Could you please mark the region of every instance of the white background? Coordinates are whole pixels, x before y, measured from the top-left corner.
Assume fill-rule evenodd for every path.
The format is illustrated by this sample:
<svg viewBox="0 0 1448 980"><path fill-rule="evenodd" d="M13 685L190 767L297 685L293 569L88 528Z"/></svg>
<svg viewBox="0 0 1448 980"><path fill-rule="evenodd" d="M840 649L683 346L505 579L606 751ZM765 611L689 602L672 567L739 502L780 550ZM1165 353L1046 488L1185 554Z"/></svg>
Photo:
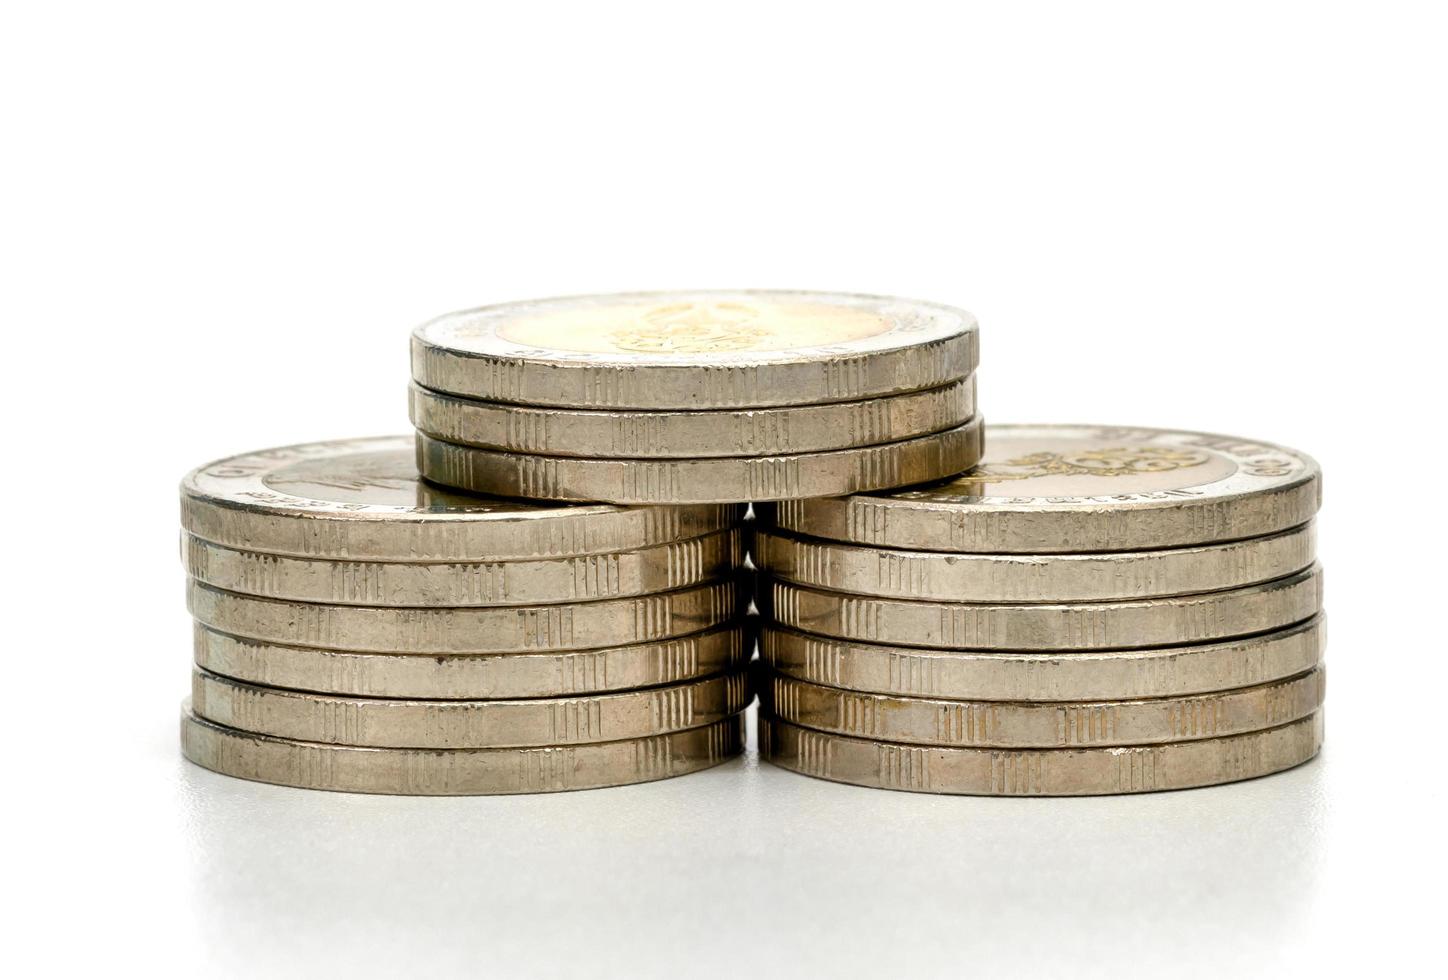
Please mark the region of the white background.
<svg viewBox="0 0 1448 980"><path fill-rule="evenodd" d="M6 432L4 709L9 943L15 975L107 970L153 975L861 975L1284 976L1359 968L1399 974L1433 946L1442 910L1442 413L1445 244L1444 23L1436 6L1389 3L1038 4L134 4L8 6L0 28ZM746 761L669 783L549 797L440 800L331 795L248 784L197 770L179 759L175 729L190 653L176 550L176 482L189 467L228 454L298 441L405 431L406 334L417 321L453 308L550 294L709 285L843 289L934 299L972 309L982 320L981 402L989 419L1193 427L1282 442L1318 455L1328 476L1321 530L1331 612L1329 745L1319 762L1282 776L1231 787L1135 798L1037 801L922 797L826 784Z"/></svg>

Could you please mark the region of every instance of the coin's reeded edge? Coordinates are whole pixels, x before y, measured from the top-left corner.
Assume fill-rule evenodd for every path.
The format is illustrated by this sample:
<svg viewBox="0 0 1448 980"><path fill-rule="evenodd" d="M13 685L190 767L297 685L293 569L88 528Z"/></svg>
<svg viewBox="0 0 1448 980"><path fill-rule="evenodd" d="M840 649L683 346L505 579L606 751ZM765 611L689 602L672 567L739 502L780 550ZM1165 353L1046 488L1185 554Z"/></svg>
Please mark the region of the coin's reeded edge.
<svg viewBox="0 0 1448 980"><path fill-rule="evenodd" d="M817 732L761 714L759 721L760 757L776 766L811 777L872 788L956 795L1052 797L1126 794L1197 788L1246 780L1285 771L1311 760L1322 749L1323 711L1305 718L1262 731L1222 738L1144 746L1103 748L999 749L916 746Z"/></svg>
<svg viewBox="0 0 1448 980"><path fill-rule="evenodd" d="M1180 697L1267 683L1297 674L1323 661L1327 641L1324 613L1300 623L1244 638L1182 646L1083 651L1007 651L947 649L875 644L809 633L770 622L759 634L760 661L779 673L815 683L865 693L949 699L1048 702ZM1227 669L1207 676L1200 664L1222 659Z"/></svg>
<svg viewBox="0 0 1448 980"><path fill-rule="evenodd" d="M576 603L507 607L389 607L333 605L264 598L220 589L187 579L187 607L195 619L222 633L286 645L368 652L448 655L577 650L651 642L695 633L738 617L739 605L748 595L746 576L707 583L665 593ZM508 642L508 647L455 646L478 632L488 635L491 642ZM494 635L508 625L512 627L511 639Z"/></svg>
<svg viewBox="0 0 1448 980"><path fill-rule="evenodd" d="M1307 569L1281 578L1235 589L1158 598L1072 603L951 603L847 594L776 581L761 573L756 578L755 602L764 617L801 631L879 644L950 649L966 648L1022 652L1052 650L1145 649L1222 641L1266 633L1308 620L1322 611L1323 583L1322 566L1315 563ZM1222 611L1227 603L1237 604L1241 619L1224 626ZM1138 635L1148 627L1159 634L1146 639ZM1132 633L1133 643L1113 635L1124 632Z"/></svg>
<svg viewBox="0 0 1448 980"><path fill-rule="evenodd" d="M913 745L1005 749L1124 747L1175 743L1245 734L1296 721L1321 709L1326 693L1326 668L1318 665L1300 674L1255 686L1187 696L1106 701L1050 702L959 700L855 692L801 680L765 670L758 671L754 681L763 713L801 727L837 735ZM930 731L922 723L928 714Z"/></svg>
<svg viewBox="0 0 1448 980"><path fill-rule="evenodd" d="M181 707L181 744L183 756L196 765L227 776L304 789L396 795L499 795L589 789L656 781L710 768L738 755L743 749L743 720L741 715L703 727L640 739L525 749L393 749L330 745L275 738L215 725L193 715L188 699Z"/></svg>
<svg viewBox="0 0 1448 980"><path fill-rule="evenodd" d="M512 607L634 597L684 588L733 575L743 560L743 530L737 526L697 537L622 552L549 558L417 563L352 561L271 554L235 549L181 531L182 565L188 576L215 588L258 597L312 603L396 607ZM541 578L549 589L538 587Z"/></svg>
<svg viewBox="0 0 1448 980"><path fill-rule="evenodd" d="M430 481L463 489L543 499L604 499L630 504L722 503L727 500L771 500L847 492L869 486L900 485L968 469L980 456L982 440L980 416L965 425L929 435L870 447L784 456L681 459L611 459L537 456L460 446L417 433L418 468Z"/></svg>
<svg viewBox="0 0 1448 980"><path fill-rule="evenodd" d="M857 401L783 406L759 409L674 410L640 411L553 408L486 401L431 390L414 382L409 389L409 416L417 430L438 441L503 452L583 458L678 459L788 455L865 447L927 435L961 425L976 415L975 374L937 387Z"/></svg>
<svg viewBox="0 0 1448 980"><path fill-rule="evenodd" d="M193 625L193 663L213 674L260 686L347 697L411 700L504 700L561 697L658 687L740 668L748 661L754 647L753 624L747 619L737 619L696 633L647 643L582 650L484 654L433 654L365 652L296 646L232 636L196 621ZM529 686L525 677L547 677L548 683ZM649 673L635 673L627 668L631 660Z"/></svg>
<svg viewBox="0 0 1448 980"><path fill-rule="evenodd" d="M747 671L739 670L648 689L539 699L453 700L359 698L273 688L234 680L193 667L191 704L196 717L227 727L297 741L367 747L428 749L548 747L647 737L700 727L745 710L755 700ZM547 737L538 736L535 729L550 728Z"/></svg>
<svg viewBox="0 0 1448 980"><path fill-rule="evenodd" d="M1276 580L1308 568L1315 560L1316 530L1314 521L1270 535L1187 547L1118 552L1041 554L948 552L889 548L812 538L788 530L752 527L750 553L759 568L773 578L814 589L906 600L1023 603L1038 601L1064 603L1159 598L1228 590Z"/></svg>

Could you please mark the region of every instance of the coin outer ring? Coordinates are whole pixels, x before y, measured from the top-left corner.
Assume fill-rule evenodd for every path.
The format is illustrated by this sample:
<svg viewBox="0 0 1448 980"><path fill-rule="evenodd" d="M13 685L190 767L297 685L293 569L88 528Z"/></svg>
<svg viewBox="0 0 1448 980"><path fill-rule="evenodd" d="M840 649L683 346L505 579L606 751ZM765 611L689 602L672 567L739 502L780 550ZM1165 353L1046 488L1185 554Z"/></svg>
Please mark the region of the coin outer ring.
<svg viewBox="0 0 1448 980"><path fill-rule="evenodd" d="M278 492L264 482L269 472L303 461L368 452L413 451L412 435L303 444L222 459L192 471L181 485L182 527L191 534L226 547L264 553L343 560L404 561L509 560L619 552L700 536L738 524L746 510L742 504L636 508L597 504L508 512L433 511L414 507L342 503Z"/></svg>
<svg viewBox="0 0 1448 980"><path fill-rule="evenodd" d="M258 685L345 696L409 699L484 700L559 697L666 685L733 670L744 664L752 651L752 630L738 622L691 635L649 643L590 650L530 653L428 655L369 653L270 644L221 634L198 623L194 628L194 663L211 673Z"/></svg>
<svg viewBox="0 0 1448 980"><path fill-rule="evenodd" d="M743 587L735 581L713 583L667 593L583 603L509 607L406 608L332 605L267 599L219 590L188 579L187 603L192 615L204 625L230 635L287 645L365 652L434 654L531 652L599 648L649 642L696 633L735 618L742 610Z"/></svg>
<svg viewBox="0 0 1448 980"><path fill-rule="evenodd" d="M966 470L978 460L982 451L981 424L978 418L963 426L914 439L857 449L785 456L680 460L610 459L535 456L498 452L437 441L421 433L417 435L418 469L429 479L445 485L494 494L542 499L605 500L628 504L705 503L744 500L765 500L848 493L867 488L919 483Z"/></svg>
<svg viewBox="0 0 1448 980"><path fill-rule="evenodd" d="M1325 692L1325 670L1319 666L1302 675L1254 687L1186 697L1133 700L1042 703L931 699L851 692L766 673L757 685L763 710L778 719L819 731L899 743L994 748L1060 748L1091 745L1120 746L1163 743L1228 736L1263 730L1303 718L1321 708Z"/></svg>
<svg viewBox="0 0 1448 980"><path fill-rule="evenodd" d="M637 739L552 747L489 749L389 749L313 743L263 736L216 725L194 716L188 703L182 706L181 729L182 754L195 764L229 776L308 789L399 795L481 795L553 792L650 782L711 768L739 754L743 746L743 720L738 716L694 729Z"/></svg>
<svg viewBox="0 0 1448 980"><path fill-rule="evenodd" d="M806 632L863 641L933 648L999 650L1088 650L1181 645L1263 633L1309 619L1322 611L1321 569L1315 565L1303 572L1267 583L1213 593L1148 599L1072 604L1027 604L945 603L827 593L762 578L756 598L764 615L786 626Z"/></svg>
<svg viewBox="0 0 1448 980"><path fill-rule="evenodd" d="M885 297L797 292L749 291L699 294L646 293L580 297L496 306L446 315L416 328L411 342L413 381L435 391L487 401L585 409L684 410L751 408L859 400L945 385L972 374L978 361L978 329L973 315L947 307ZM702 355L616 352L600 353L535 348L511 342L497 333L498 327L521 314L591 306L600 302L667 301L688 296L705 297L713 301L798 300L872 311L897 319L897 327L872 337L840 344L769 351L713 352Z"/></svg>
<svg viewBox="0 0 1448 980"><path fill-rule="evenodd" d="M1322 747L1323 715L1320 711L1306 718L1263 731L1226 737L1146 746L1009 750L907 745L817 732L760 715L760 753L763 758L780 767L818 778L870 787L930 793L1002 796L1061 796L1106 795L1182 789L1235 782L1289 769L1312 759Z"/></svg>
<svg viewBox="0 0 1448 980"><path fill-rule="evenodd" d="M1308 524L1276 535L1188 548L1089 554L1014 555L908 551L826 542L755 529L751 554L757 566L775 578L820 589L897 598L950 601L964 599L981 602L1030 602L1047 595L1054 602L1106 600L1167 596L1235 588L1276 579L1304 569L1314 561L1316 538L1314 526Z"/></svg>
<svg viewBox="0 0 1448 980"><path fill-rule="evenodd" d="M261 687L193 670L192 709L197 716L230 728L302 741L393 748L497 748L563 745L644 737L707 725L739 713L753 700L746 673L737 672L649 690L548 699L442 701L353 698Z"/></svg>
<svg viewBox="0 0 1448 980"><path fill-rule="evenodd" d="M1205 487L1092 497L1006 497L942 498L929 488L894 493L781 503L759 509L762 521L811 537L896 548L959 552L1004 553L1104 552L1192 546L1218 541L1264 536L1309 522L1320 508L1322 491L1319 465L1309 456L1280 446L1207 433L1086 426L991 425L986 438L1046 436L1064 431L1097 431L1154 445L1212 449L1238 464L1236 474Z"/></svg>
<svg viewBox="0 0 1448 980"><path fill-rule="evenodd" d="M346 562L323 559L306 559L227 549L182 532L182 562L189 576L217 588L271 598L352 605L436 607L503 606L566 602L632 596L669 591L728 576L742 563L742 537L737 529L632 552L536 560L453 563Z"/></svg>
<svg viewBox="0 0 1448 980"><path fill-rule="evenodd" d="M540 408L459 398L412 385L410 393L410 417L417 429L440 441L507 452L560 456L650 458L684 458L783 455L868 446L920 436L959 426L975 415L974 375L944 387L861 401L735 411L611 412Z"/></svg>
<svg viewBox="0 0 1448 980"><path fill-rule="evenodd" d="M1326 624L1320 615L1304 623L1262 635L1217 643L1145 649L1055 653L928 649L877 645L811 635L773 625L762 628L759 641L762 660L777 672L819 684L860 692L957 699L1040 701L1118 700L1192 695L1263 684L1307 671L1324 659Z"/></svg>

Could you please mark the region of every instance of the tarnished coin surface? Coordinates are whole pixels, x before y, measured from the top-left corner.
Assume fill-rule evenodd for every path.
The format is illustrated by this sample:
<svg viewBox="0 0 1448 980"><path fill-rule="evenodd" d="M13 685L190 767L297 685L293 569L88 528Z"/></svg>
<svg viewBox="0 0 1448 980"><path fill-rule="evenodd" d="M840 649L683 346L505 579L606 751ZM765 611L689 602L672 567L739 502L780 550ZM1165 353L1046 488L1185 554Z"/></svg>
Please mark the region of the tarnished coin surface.
<svg viewBox="0 0 1448 980"><path fill-rule="evenodd" d="M420 480L411 435L296 445L228 458L197 468L181 485L182 527L197 537L229 548L264 553L353 561L492 561L628 551L703 535L735 525L743 517L744 505L634 508L598 504L583 506L496 499L453 492Z"/></svg>
<svg viewBox="0 0 1448 980"><path fill-rule="evenodd" d="M1322 661L1327 634L1321 616L1285 629L1225 642L1155 648L1057 652L1035 651L936 650L914 647L880 645L807 634L773 625L765 626L760 635L761 658L775 671L807 681L855 691L960 699L1044 701L1118 700L1190 695L1257 685L1303 673Z"/></svg>
<svg viewBox="0 0 1448 980"><path fill-rule="evenodd" d="M872 787L930 793L1011 796L1065 796L1120 794L1199 787L1248 779L1292 768L1314 757L1321 748L1323 730L1322 712L1264 731L1226 737L1134 747L1098 747L1012 750L909 745L817 732L762 715L760 721L760 756L783 768L824 779Z"/></svg>
<svg viewBox="0 0 1448 980"><path fill-rule="evenodd" d="M529 653L426 655L358 652L280 645L230 636L197 624L194 630L195 664L213 673L261 685L330 694L407 699L470 699L545 698L658 686L734 670L746 663L752 651L752 630L736 623L681 637L640 644L587 650Z"/></svg>
<svg viewBox="0 0 1448 980"><path fill-rule="evenodd" d="M1315 558L1315 530L1310 524L1273 535L1194 547L1123 552L1032 555L911 551L829 542L758 528L751 553L756 564L777 579L829 590L900 598L989 602L1084 601L1163 596L1234 588L1279 578L1310 566Z"/></svg>
<svg viewBox="0 0 1448 980"><path fill-rule="evenodd" d="M478 795L550 792L640 783L682 775L714 766L742 752L743 724L740 716L697 728L643 738L552 747L488 749L442 749L378 748L303 742L248 733L209 722L194 715L186 703L181 717L181 740L184 757L205 768L239 778L303 788L366 793L413 795Z"/></svg>
<svg viewBox="0 0 1448 980"><path fill-rule="evenodd" d="M756 598L763 614L786 626L807 632L868 642L951 649L1012 650L1084 650L1174 646L1253 635L1299 623L1319 614L1322 604L1321 570L1316 567L1267 583L1218 592L1147 599L1084 603L948 603L849 595L806 588L782 582L762 580Z"/></svg>
<svg viewBox="0 0 1448 980"><path fill-rule="evenodd" d="M1321 493L1319 465L1305 454L1278 446L1226 436L1152 429L1078 426L991 425L986 431L987 450L979 466L962 476L936 486L770 506L761 510L761 518L807 536L896 548L932 551L1004 553L1096 552L1181 547L1274 534L1309 522L1319 508Z"/></svg>
<svg viewBox="0 0 1448 980"><path fill-rule="evenodd" d="M230 728L302 741L396 748L494 748L561 745L644 737L698 727L731 717L744 709L752 699L744 671L646 690L560 698L507 700L413 700L353 698L264 687L224 678L198 669L193 672L192 709L197 716Z"/></svg>
<svg viewBox="0 0 1448 980"><path fill-rule="evenodd" d="M226 634L285 645L391 653L498 653L597 648L642 643L700 632L736 618L744 611L743 590L737 582L712 583L667 593L581 603L509 607L400 608L320 604L259 598L220 590L189 580L187 594L188 608L200 623Z"/></svg>
<svg viewBox="0 0 1448 980"><path fill-rule="evenodd" d="M931 435L876 446L799 455L697 459L614 459L525 455L456 445L417 434L417 467L429 480L469 490L539 499L604 500L619 503L697 503L770 500L847 493L872 487L897 486L926 481L969 468L980 457L982 425L979 420Z"/></svg>
<svg viewBox="0 0 1448 980"><path fill-rule="evenodd" d="M975 415L974 376L942 387L867 400L766 409L658 412L597 411L544 408L459 398L412 385L411 418L417 429L441 441L513 452L557 456L652 458L683 458L784 455L867 446L911 438L959 426Z"/></svg>
<svg viewBox="0 0 1448 980"><path fill-rule="evenodd" d="M766 673L759 686L762 710L784 721L821 731L899 743L1000 748L1048 748L1092 745L1119 746L1162 743L1227 736L1263 730L1303 718L1321 707L1325 691L1325 670L1319 666L1304 674L1258 686L1185 697L1132 700L1043 703L932 699L847 691Z"/></svg>
<svg viewBox="0 0 1448 980"><path fill-rule="evenodd" d="M222 589L265 597L338 604L385 606L500 606L581 601L664 592L730 576L743 561L740 531L733 529L701 537L629 552L527 560L412 563L299 558L230 549L182 532L182 557L187 572L197 580Z"/></svg>
<svg viewBox="0 0 1448 980"><path fill-rule="evenodd" d="M663 410L734 409L858 400L944 385L970 375L977 362L977 326L971 314L947 307L888 297L784 291L707 291L586 296L506 304L446 315L416 329L412 344L412 378L425 388L488 401L579 408Z"/></svg>

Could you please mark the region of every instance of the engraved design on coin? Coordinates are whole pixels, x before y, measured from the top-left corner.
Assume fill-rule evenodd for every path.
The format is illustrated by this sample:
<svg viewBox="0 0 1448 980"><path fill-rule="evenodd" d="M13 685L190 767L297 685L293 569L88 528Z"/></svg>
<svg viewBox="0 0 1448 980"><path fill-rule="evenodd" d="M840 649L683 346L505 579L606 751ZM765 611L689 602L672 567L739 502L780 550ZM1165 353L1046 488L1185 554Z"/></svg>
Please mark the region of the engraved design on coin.
<svg viewBox="0 0 1448 980"><path fill-rule="evenodd" d="M1148 473L1157 473L1204 465L1211 459L1206 452L1158 446L1135 446L1095 449L1073 453L1039 452L998 463L982 464L954 481L962 485L1053 476L1087 476L1113 478Z"/></svg>
<svg viewBox="0 0 1448 980"><path fill-rule="evenodd" d="M730 302L702 303L685 302L659 306L642 313L638 322L608 333L609 339L619 348L635 352L686 353L711 353L751 349L772 335L766 324L760 322L760 311L751 305Z"/></svg>

